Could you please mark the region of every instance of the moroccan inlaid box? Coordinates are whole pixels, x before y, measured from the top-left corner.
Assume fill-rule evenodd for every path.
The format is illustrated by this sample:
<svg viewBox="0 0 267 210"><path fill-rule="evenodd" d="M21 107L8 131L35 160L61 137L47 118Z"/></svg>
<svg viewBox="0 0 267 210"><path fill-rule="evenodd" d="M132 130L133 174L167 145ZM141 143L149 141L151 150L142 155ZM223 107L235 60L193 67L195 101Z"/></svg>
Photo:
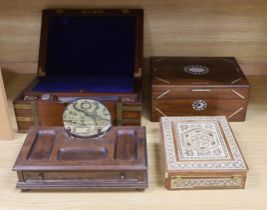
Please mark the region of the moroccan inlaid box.
<svg viewBox="0 0 267 210"><path fill-rule="evenodd" d="M161 143L162 141L163 160L165 183L166 188L170 190L197 189L233 189L244 188L247 175L248 168L226 118L222 116L206 117L162 117L160 123L162 138Z"/></svg>
<svg viewBox="0 0 267 210"><path fill-rule="evenodd" d="M126 125L140 125L141 121L141 91L143 48L143 9L68 9L64 10L60 9L48 9L43 11L42 19L39 56L37 73L37 77L19 94L13 102L19 131L24 133L30 126L62 126L61 117L66 106L71 102L80 98L88 98L102 102L109 110L112 116L112 124L117 126Z"/></svg>
<svg viewBox="0 0 267 210"><path fill-rule="evenodd" d="M222 115L227 116L229 121L244 121L245 119L249 96L250 86L248 81L242 71L235 58L231 57L152 57L150 61L151 65L152 79L151 106L151 117L152 121L159 121L160 116L211 116Z"/></svg>
<svg viewBox="0 0 267 210"><path fill-rule="evenodd" d="M122 189L138 189L142 190L146 188L148 184L147 177L147 160L145 127L139 126L124 126L120 127L112 127L106 134L96 138L78 138L69 135L63 127L40 127L30 128L28 134L15 163L13 170L17 172L18 177L17 188L24 190L37 189Z"/></svg>

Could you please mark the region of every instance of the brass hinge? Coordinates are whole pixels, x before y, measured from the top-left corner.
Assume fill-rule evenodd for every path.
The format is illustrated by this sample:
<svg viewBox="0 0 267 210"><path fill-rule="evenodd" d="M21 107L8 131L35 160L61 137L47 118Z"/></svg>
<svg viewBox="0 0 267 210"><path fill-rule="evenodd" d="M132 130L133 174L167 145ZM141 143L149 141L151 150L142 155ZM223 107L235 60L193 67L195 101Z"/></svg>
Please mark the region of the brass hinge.
<svg viewBox="0 0 267 210"><path fill-rule="evenodd" d="M39 67L38 72L38 76L41 77L45 77L46 76L46 72L44 71L42 67Z"/></svg>
<svg viewBox="0 0 267 210"><path fill-rule="evenodd" d="M142 77L142 68L139 67L137 70L137 72L133 75L136 77Z"/></svg>
<svg viewBox="0 0 267 210"><path fill-rule="evenodd" d="M124 14L129 14L130 12L130 10L128 9L123 9L121 12Z"/></svg>
<svg viewBox="0 0 267 210"><path fill-rule="evenodd" d="M64 11L63 9L58 9L57 8L56 13L61 15L62 13L63 15Z"/></svg>
<svg viewBox="0 0 267 210"><path fill-rule="evenodd" d="M81 11L82 14L99 14L104 13L104 10L100 9L90 10L85 10L87 9Z"/></svg>

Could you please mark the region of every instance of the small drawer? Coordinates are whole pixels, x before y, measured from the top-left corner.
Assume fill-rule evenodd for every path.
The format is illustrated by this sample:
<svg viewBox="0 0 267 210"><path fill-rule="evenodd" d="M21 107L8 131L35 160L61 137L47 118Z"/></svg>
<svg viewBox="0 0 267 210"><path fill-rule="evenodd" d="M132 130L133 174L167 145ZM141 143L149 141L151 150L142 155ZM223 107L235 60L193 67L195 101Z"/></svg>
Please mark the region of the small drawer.
<svg viewBox="0 0 267 210"><path fill-rule="evenodd" d="M23 176L25 181L38 181L65 180L117 180L115 181L122 180L143 181L145 178L145 172L141 171L94 171L90 172L86 171L42 171L38 172L26 171L28 172L23 172Z"/></svg>

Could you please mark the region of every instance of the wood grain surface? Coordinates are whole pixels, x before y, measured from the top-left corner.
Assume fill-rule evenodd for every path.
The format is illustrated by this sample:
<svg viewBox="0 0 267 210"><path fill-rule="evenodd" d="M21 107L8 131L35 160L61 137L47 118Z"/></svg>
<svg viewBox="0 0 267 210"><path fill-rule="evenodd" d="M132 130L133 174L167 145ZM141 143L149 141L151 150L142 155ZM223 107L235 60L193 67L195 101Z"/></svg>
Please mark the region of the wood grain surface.
<svg viewBox="0 0 267 210"><path fill-rule="evenodd" d="M245 190L185 191L172 192L168 191L164 188L162 176L160 152L160 136L158 123L151 123L148 119L147 102L144 103L144 110L142 124L147 127L149 177L149 188L143 192L90 192L82 191L54 192L50 191L46 192L31 192L23 193L15 189L17 178L16 173L11 171L13 165L16 159L26 135L24 134L16 134L14 141L1 141L0 163L1 167L0 174L0 209L20 209L18 210L53 209L57 210L62 209L95 209L99 210L106 209L123 210L121 209L134 210L141 210L158 209L175 210L179 209L188 210L196 209L201 210L263 210L267 209L267 163L267 152L266 154L267 142L266 122L267 114L267 77L260 77L250 76L248 79L252 85L251 96L248 108L247 118L245 122L234 123L230 123L234 133L250 169ZM5 83L7 88L8 98L11 100L27 82L30 78L25 75L18 75L20 76L6 77Z"/></svg>
<svg viewBox="0 0 267 210"><path fill-rule="evenodd" d="M0 140L9 140L13 139L13 129L11 123L10 115L9 112L10 112L7 101L6 94L5 90L2 76L1 69L0 70L0 117L1 121L0 132Z"/></svg>
<svg viewBox="0 0 267 210"><path fill-rule="evenodd" d="M32 73L36 71L36 66L38 55L40 32L41 10L45 8L142 8L145 10L144 41L144 53L145 57L152 56L221 56L235 56L246 74L267 74L266 68L267 64L266 60L267 54L267 1L263 0L201 0L168 0L164 1L160 0L135 0L131 1L115 0L114 1L106 0L93 1L79 0L74 1L68 0L46 0L42 1L28 0L21 1L17 0L0 0L0 44L1 48L0 57L0 64L6 70Z"/></svg>

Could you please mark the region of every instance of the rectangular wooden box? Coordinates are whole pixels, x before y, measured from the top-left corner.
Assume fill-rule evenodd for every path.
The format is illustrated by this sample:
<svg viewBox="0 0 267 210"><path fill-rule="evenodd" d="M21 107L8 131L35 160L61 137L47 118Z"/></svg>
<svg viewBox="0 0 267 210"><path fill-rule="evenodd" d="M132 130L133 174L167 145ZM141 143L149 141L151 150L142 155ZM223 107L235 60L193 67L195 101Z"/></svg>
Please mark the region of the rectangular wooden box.
<svg viewBox="0 0 267 210"><path fill-rule="evenodd" d="M13 102L19 131L24 133L30 126L62 126L61 117L66 105L76 99L81 98L89 98L97 100L105 104L111 113L113 125L140 125L141 121L141 90L143 47L143 10L139 9L110 9L56 10L43 10L40 44L37 78L22 91Z"/></svg>
<svg viewBox="0 0 267 210"><path fill-rule="evenodd" d="M147 178L147 161L146 138L145 127L137 126L125 126L123 127L113 127L105 135L98 138L84 139L73 138L68 136L63 127L50 127L30 128L28 134L13 168L17 173L18 177L17 188L24 190L35 189L96 189L108 188L115 189L119 188L134 189L145 189L148 183Z"/></svg>
<svg viewBox="0 0 267 210"><path fill-rule="evenodd" d="M162 117L160 123L162 138L162 146L165 183L166 188L170 190L208 189L233 189L244 188L247 175L248 168L243 157L226 118L223 116L203 117Z"/></svg>
<svg viewBox="0 0 267 210"><path fill-rule="evenodd" d="M152 57L150 60L151 65L152 79L151 106L151 121L159 121L160 116L207 116L226 115L229 121L244 121L245 119L249 96L250 86L246 78L238 64L235 58L231 57Z"/></svg>

